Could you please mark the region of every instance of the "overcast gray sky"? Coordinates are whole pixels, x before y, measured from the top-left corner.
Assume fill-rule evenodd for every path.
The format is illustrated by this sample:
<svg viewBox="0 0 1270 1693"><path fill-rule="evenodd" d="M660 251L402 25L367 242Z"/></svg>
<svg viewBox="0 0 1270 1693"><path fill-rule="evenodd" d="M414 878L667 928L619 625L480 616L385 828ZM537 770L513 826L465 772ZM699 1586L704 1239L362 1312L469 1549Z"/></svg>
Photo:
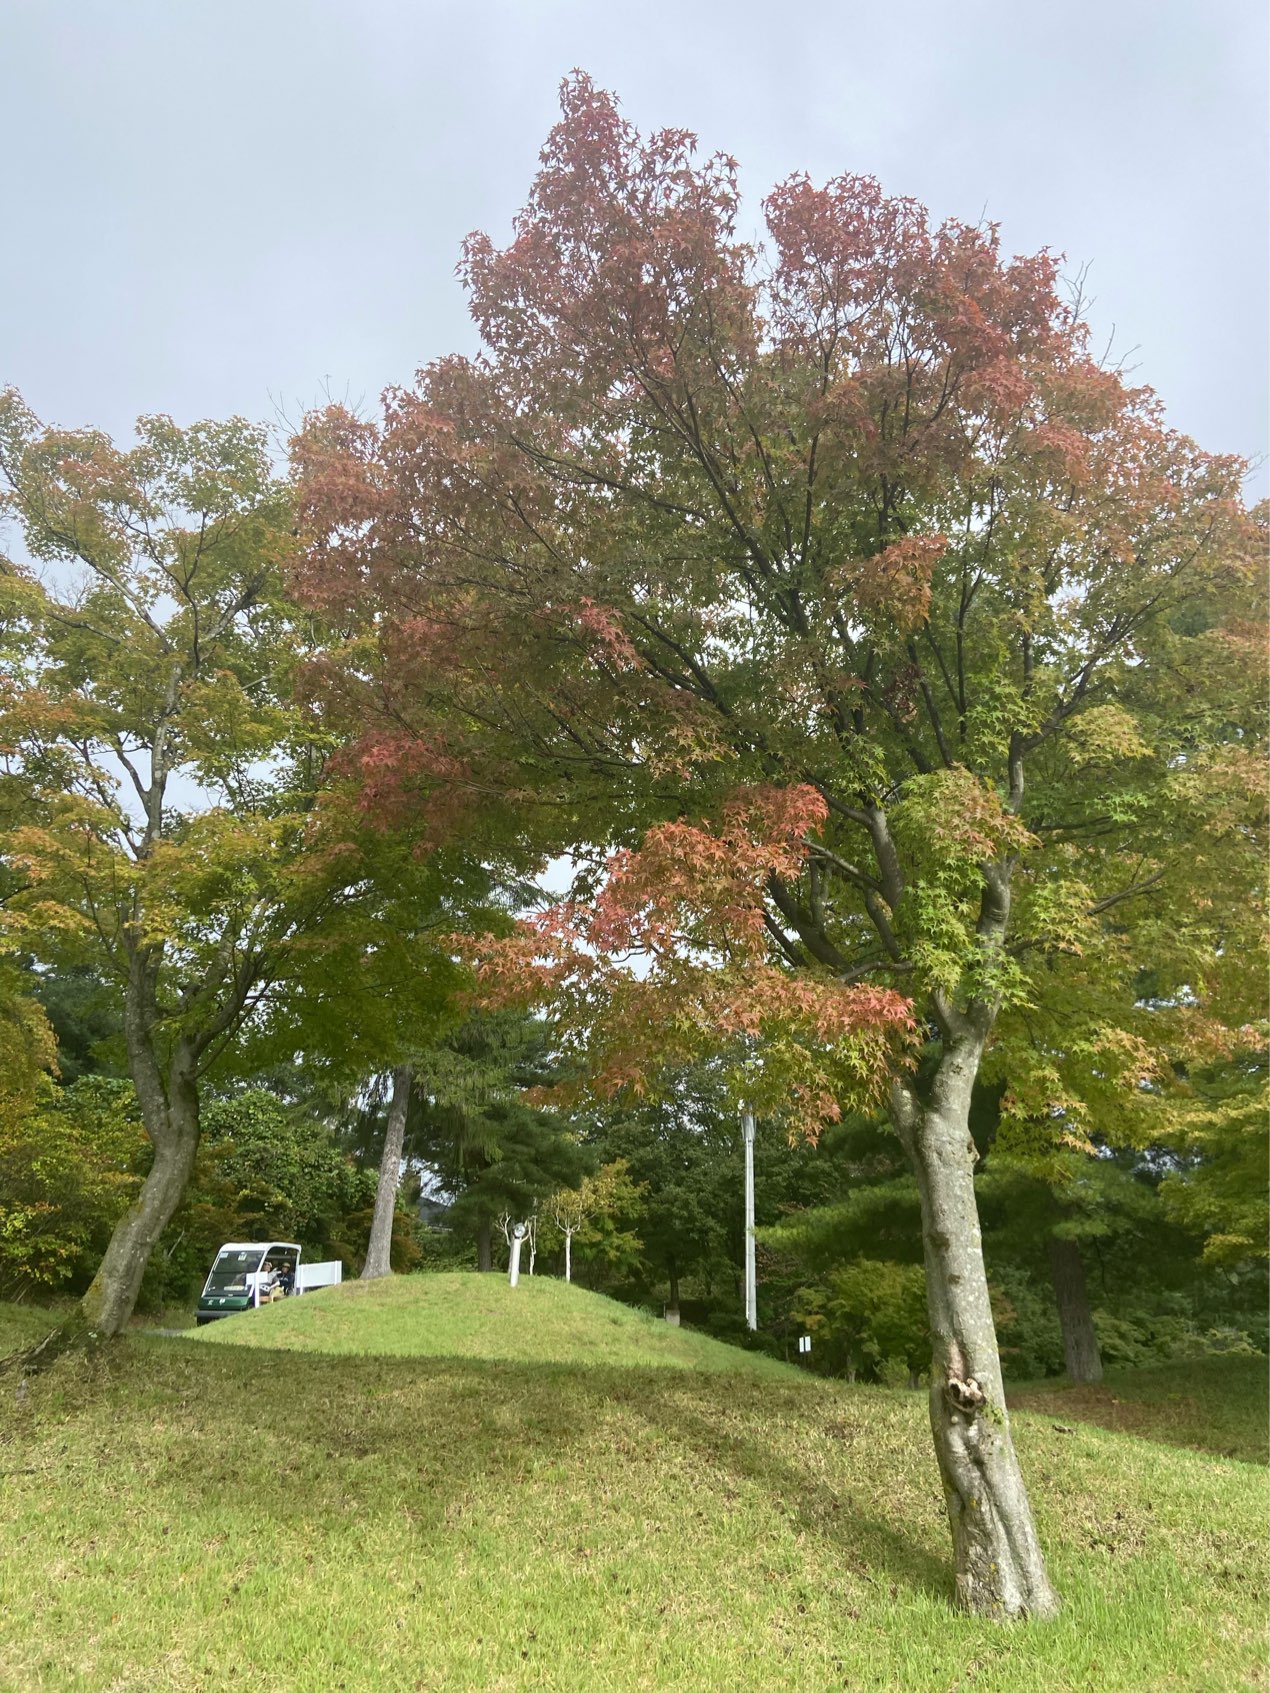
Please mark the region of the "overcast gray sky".
<svg viewBox="0 0 1270 1693"><path fill-rule="evenodd" d="M517 0L0 0L0 103L8 136L3 188L7 258L0 275L0 372L46 420L127 433L138 412L271 418L277 401L294 416L328 389L366 402L437 354L474 343L454 268L462 235L478 226L505 237L555 113L559 79L577 65L614 90L639 126L682 125L741 159L753 226L766 188L792 171L876 173L888 191L920 197L938 214L998 220L1011 253L1048 245L1089 266L1094 325L1163 397L1171 420L1210 449L1267 452L1267 20L1261 0L909 0L698 3L694 0Z"/></svg>

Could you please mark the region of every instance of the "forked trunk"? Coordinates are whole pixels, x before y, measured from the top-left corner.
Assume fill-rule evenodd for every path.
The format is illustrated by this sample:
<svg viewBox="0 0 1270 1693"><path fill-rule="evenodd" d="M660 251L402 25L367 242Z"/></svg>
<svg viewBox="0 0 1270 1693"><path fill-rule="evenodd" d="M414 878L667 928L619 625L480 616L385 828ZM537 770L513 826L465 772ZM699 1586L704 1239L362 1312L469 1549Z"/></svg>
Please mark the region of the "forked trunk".
<svg viewBox="0 0 1270 1693"><path fill-rule="evenodd" d="M392 1092L369 1242L361 1279L373 1279L391 1274L390 1257L395 1207L407 1115L412 1082L412 1071L408 1064L393 1069Z"/></svg>
<svg viewBox="0 0 1270 1693"><path fill-rule="evenodd" d="M1064 1350L1066 1372L1071 1381L1083 1384L1096 1384L1102 1380L1103 1370L1100 1351L1090 1309L1081 1254L1075 1241L1051 1234L1049 1241L1049 1254Z"/></svg>
<svg viewBox="0 0 1270 1693"><path fill-rule="evenodd" d="M124 1330L133 1312L150 1256L159 1238L183 1198L192 1175L199 1139L199 1115L197 1091L193 1073L174 1067L163 1108L156 1118L153 1106L143 1112L146 1128L154 1145L154 1161L139 1194L116 1227L96 1275L81 1302L80 1317L90 1333L107 1338Z"/></svg>
<svg viewBox="0 0 1270 1693"><path fill-rule="evenodd" d="M491 1224L489 1218L483 1218L478 1222L477 1241L478 1271L487 1272L492 1270L492 1264Z"/></svg>
<svg viewBox="0 0 1270 1693"><path fill-rule="evenodd" d="M893 1093L893 1118L917 1178L921 1203L932 1354L930 1417L954 1546L955 1596L958 1606L977 1614L999 1617L1055 1615L1060 1603L1049 1581L1011 1436L989 1296L973 1182L976 1154L969 1128L970 1097L985 1039L977 1036L948 1044L926 1103L904 1084Z"/></svg>

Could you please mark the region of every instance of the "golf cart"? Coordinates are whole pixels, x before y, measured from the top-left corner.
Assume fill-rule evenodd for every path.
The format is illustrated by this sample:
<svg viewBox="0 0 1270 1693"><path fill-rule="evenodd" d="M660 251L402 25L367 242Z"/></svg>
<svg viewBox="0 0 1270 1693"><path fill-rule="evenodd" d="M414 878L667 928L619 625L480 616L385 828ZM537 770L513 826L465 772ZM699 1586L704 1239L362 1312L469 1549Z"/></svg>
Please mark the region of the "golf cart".
<svg viewBox="0 0 1270 1693"><path fill-rule="evenodd" d="M316 1286L335 1285L342 1281L342 1264L338 1261L301 1266L302 1248L298 1243L273 1242L228 1243L220 1249L199 1299L196 1321L199 1325L296 1295Z"/></svg>

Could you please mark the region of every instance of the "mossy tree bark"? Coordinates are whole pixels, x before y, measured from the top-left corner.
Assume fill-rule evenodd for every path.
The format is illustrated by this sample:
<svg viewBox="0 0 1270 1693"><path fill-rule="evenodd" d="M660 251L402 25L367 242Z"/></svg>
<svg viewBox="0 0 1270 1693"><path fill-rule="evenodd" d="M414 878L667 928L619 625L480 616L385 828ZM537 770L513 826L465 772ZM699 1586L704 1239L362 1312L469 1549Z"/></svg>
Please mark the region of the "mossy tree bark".
<svg viewBox="0 0 1270 1693"><path fill-rule="evenodd" d="M969 1125L972 1092L999 1007L999 997L971 996L960 1004L936 988L929 1004L942 1041L939 1061L927 1088L902 1079L892 1086L891 1115L918 1184L933 1361L928 1409L953 1542L956 1603L972 1613L997 1617L1051 1617L1061 1606L1050 1582L1010 1431L973 1179L978 1156ZM990 982L1005 938L1010 912L1012 862L982 865L983 889L977 932L982 952L983 981Z"/></svg>
<svg viewBox="0 0 1270 1693"><path fill-rule="evenodd" d="M90 1333L106 1338L121 1333L131 1318L153 1249L180 1203L192 1177L200 1137L199 1072L209 1048L237 1023L259 965L250 954L225 974L218 973L190 992L191 999L202 993L213 1001L195 1033L168 1034L157 996L163 949L139 945L132 931L125 941L128 958L124 1019L130 1074L138 1097L144 1129L154 1148L154 1159L137 1198L117 1224L96 1275L81 1302L80 1317Z"/></svg>
<svg viewBox="0 0 1270 1693"><path fill-rule="evenodd" d="M146 1132L154 1148L153 1162L137 1197L116 1226L100 1266L81 1303L81 1314L90 1332L107 1338L121 1332L131 1317L152 1251L183 1197L192 1174L199 1140L198 1062L206 1042L179 1035L173 1041L165 1066L155 1046L159 1017L157 990L161 953L130 941L124 1017L130 1070Z"/></svg>
<svg viewBox="0 0 1270 1693"><path fill-rule="evenodd" d="M407 1115L412 1085L412 1069L408 1064L394 1068L392 1075L392 1092L383 1153L381 1159L375 1205L366 1259L361 1274L361 1279L373 1279L391 1274L391 1242Z"/></svg>
<svg viewBox="0 0 1270 1693"><path fill-rule="evenodd" d="M946 1045L926 1099L907 1083L896 1084L892 1097L892 1117L916 1175L920 1195L932 1352L930 1420L954 1547L955 1595L959 1607L978 1614L1001 1617L1055 1615L1060 1604L1048 1576L1009 1428L972 1176L977 1155L969 1128L970 1098L990 1019L981 1008L977 1028L967 1025Z"/></svg>
<svg viewBox="0 0 1270 1693"><path fill-rule="evenodd" d="M155 1146L153 1163L138 1196L115 1229L100 1266L80 1305L89 1332L105 1337L118 1334L130 1320L153 1249L184 1196L193 1171L199 1137L197 1090L182 1078L172 1085L172 1102L165 1110L162 1127L157 1131L147 1121L147 1130Z"/></svg>

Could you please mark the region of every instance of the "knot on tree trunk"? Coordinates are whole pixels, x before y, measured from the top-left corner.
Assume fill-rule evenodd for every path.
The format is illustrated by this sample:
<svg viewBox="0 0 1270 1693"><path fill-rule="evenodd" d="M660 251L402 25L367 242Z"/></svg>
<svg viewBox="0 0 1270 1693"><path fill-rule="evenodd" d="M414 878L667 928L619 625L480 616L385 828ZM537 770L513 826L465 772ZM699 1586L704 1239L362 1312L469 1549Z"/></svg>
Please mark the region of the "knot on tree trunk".
<svg viewBox="0 0 1270 1693"><path fill-rule="evenodd" d="M975 1378L971 1377L966 1379L950 1374L947 1379L944 1390L945 1395L954 1408L969 1416L980 1410L986 1402L986 1396Z"/></svg>

